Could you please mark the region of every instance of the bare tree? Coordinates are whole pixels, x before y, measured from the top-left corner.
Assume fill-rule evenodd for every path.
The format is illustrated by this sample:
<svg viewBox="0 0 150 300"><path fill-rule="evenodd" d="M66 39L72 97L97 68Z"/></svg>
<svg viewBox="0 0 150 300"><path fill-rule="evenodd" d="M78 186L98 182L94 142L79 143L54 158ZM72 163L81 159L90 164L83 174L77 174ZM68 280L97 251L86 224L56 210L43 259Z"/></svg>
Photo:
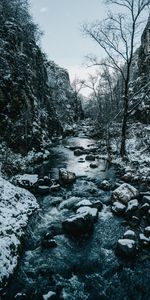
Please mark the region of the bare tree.
<svg viewBox="0 0 150 300"><path fill-rule="evenodd" d="M121 144L120 153L122 157L126 155L126 144L127 122L128 118L129 96L129 86L130 80L131 70L134 54L135 49L140 37L139 32L142 30L144 13L150 4L150 0L106 0L105 3L110 4L117 7L117 12L120 8L122 12L116 14L108 13L107 18L101 22L97 22L90 25L85 25L83 29L85 34L92 38L92 39L101 46L107 55L108 61L104 64L108 67L119 72L121 75L123 82L123 118L122 127Z"/></svg>

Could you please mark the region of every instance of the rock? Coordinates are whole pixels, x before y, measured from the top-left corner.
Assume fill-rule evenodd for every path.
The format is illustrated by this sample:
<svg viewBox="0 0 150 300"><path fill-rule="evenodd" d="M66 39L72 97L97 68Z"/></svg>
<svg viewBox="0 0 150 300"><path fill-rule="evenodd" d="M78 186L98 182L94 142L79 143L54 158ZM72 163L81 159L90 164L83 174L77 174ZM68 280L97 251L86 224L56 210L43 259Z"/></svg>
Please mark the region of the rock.
<svg viewBox="0 0 150 300"><path fill-rule="evenodd" d="M142 211L146 213L146 211L147 213L150 208L150 204L148 203L146 203L142 205L140 209Z"/></svg>
<svg viewBox="0 0 150 300"><path fill-rule="evenodd" d="M75 173L69 171L65 169L60 169L59 172L59 179L60 183L64 184L66 185L71 184L76 180L76 176Z"/></svg>
<svg viewBox="0 0 150 300"><path fill-rule="evenodd" d="M73 151L78 150L84 150L84 147L82 146L70 146L69 149Z"/></svg>
<svg viewBox="0 0 150 300"><path fill-rule="evenodd" d="M51 184L51 180L48 176L44 176L43 178L44 182L44 185L50 185Z"/></svg>
<svg viewBox="0 0 150 300"><path fill-rule="evenodd" d="M38 175L36 174L25 174L23 175L18 175L13 177L12 179L12 183L14 183L14 184L27 189L33 188L35 185L36 187L36 185L38 181Z"/></svg>
<svg viewBox="0 0 150 300"><path fill-rule="evenodd" d="M145 236L150 238L150 226L147 226L144 230L144 232Z"/></svg>
<svg viewBox="0 0 150 300"><path fill-rule="evenodd" d="M75 209L77 210L79 208L85 206L83 207L87 206L91 207L92 205L92 203L88 200L83 200L79 202L75 205Z"/></svg>
<svg viewBox="0 0 150 300"><path fill-rule="evenodd" d="M143 233L140 233L139 236L139 244L140 242L141 246L146 247L150 245L150 238L145 236Z"/></svg>
<svg viewBox="0 0 150 300"><path fill-rule="evenodd" d="M117 201L118 202L114 202L111 209L113 210L111 211L117 215L121 215L125 212L126 206L123 204Z"/></svg>
<svg viewBox="0 0 150 300"><path fill-rule="evenodd" d="M128 230L124 233L123 238L128 239L135 240L136 236L134 231L130 230Z"/></svg>
<svg viewBox="0 0 150 300"><path fill-rule="evenodd" d="M19 293L18 293L15 295L13 299L18 300L28 300L29 298L27 294L22 292L21 292Z"/></svg>
<svg viewBox="0 0 150 300"><path fill-rule="evenodd" d="M93 219L93 220L97 220L98 216L98 209L96 208L92 208L88 206L83 206L79 208L78 208L76 212L78 214L84 214L85 213L90 215Z"/></svg>
<svg viewBox="0 0 150 300"><path fill-rule="evenodd" d="M131 227L135 227L139 225L140 223L140 219L138 217L134 216L132 216L131 221L130 219L129 223Z"/></svg>
<svg viewBox="0 0 150 300"><path fill-rule="evenodd" d="M108 191L109 190L111 189L111 185L109 181L105 180L103 180L100 185L100 189L101 188Z"/></svg>
<svg viewBox="0 0 150 300"><path fill-rule="evenodd" d="M80 149L76 149L74 152L75 157L76 156L80 156L84 154L84 151Z"/></svg>
<svg viewBox="0 0 150 300"><path fill-rule="evenodd" d="M45 185L43 177L42 179L41 177L38 181L38 185L40 186Z"/></svg>
<svg viewBox="0 0 150 300"><path fill-rule="evenodd" d="M98 211L96 210L93 211L93 209L89 207L83 207L85 208L80 208L80 211L75 215L70 216L69 218L64 221L63 220L62 226L65 232L72 235L79 236L86 233L90 233L91 229L92 230L95 220L97 217Z"/></svg>
<svg viewBox="0 0 150 300"><path fill-rule="evenodd" d="M131 257L135 255L136 253L136 242L134 240L130 239L119 239L118 241L117 248L119 252L119 254L120 254L127 257Z"/></svg>
<svg viewBox="0 0 150 300"><path fill-rule="evenodd" d="M57 300L57 296L55 292L51 291L48 292L48 293L42 296L42 299L45 300Z"/></svg>
<svg viewBox="0 0 150 300"><path fill-rule="evenodd" d="M87 155L86 155L85 159L88 161L95 161L95 156L91 154Z"/></svg>
<svg viewBox="0 0 150 300"><path fill-rule="evenodd" d="M41 185L43 186L38 186L38 193L41 195L45 195L50 193L50 187L49 186Z"/></svg>
<svg viewBox="0 0 150 300"><path fill-rule="evenodd" d="M126 183L123 184L113 191L112 196L115 201L120 201L126 204L127 203L133 198L136 198L138 195L139 194L137 189L130 185Z"/></svg>
<svg viewBox="0 0 150 300"><path fill-rule="evenodd" d="M145 195L142 200L143 203L147 203L150 204L150 196Z"/></svg>
<svg viewBox="0 0 150 300"><path fill-rule="evenodd" d="M55 240L54 239L50 239L47 238L43 239L42 244L43 247L47 249L48 248L53 248L57 247L57 244Z"/></svg>
<svg viewBox="0 0 150 300"><path fill-rule="evenodd" d="M150 208L147 213L147 220L150 225Z"/></svg>
<svg viewBox="0 0 150 300"><path fill-rule="evenodd" d="M131 172L128 172L122 176L121 179L126 182L131 182L131 181L133 177L133 176Z"/></svg>
<svg viewBox="0 0 150 300"><path fill-rule="evenodd" d="M60 184L53 184L50 188L51 193L52 192L56 192L59 191L61 187Z"/></svg>
<svg viewBox="0 0 150 300"><path fill-rule="evenodd" d="M92 204L92 207L95 208L97 208L99 212L100 211L103 209L103 204L100 200L96 200L98 201L94 201Z"/></svg>
<svg viewBox="0 0 150 300"><path fill-rule="evenodd" d="M137 210L139 204L137 199L132 199L134 200L130 200L127 205L127 207L125 213L126 217L129 218L132 216L133 212Z"/></svg>
<svg viewBox="0 0 150 300"><path fill-rule="evenodd" d="M90 165L91 166L89 167L94 169L98 167L99 166L95 163L91 163Z"/></svg>
<svg viewBox="0 0 150 300"><path fill-rule="evenodd" d="M80 163L84 163L85 162L84 158L81 158L77 161Z"/></svg>

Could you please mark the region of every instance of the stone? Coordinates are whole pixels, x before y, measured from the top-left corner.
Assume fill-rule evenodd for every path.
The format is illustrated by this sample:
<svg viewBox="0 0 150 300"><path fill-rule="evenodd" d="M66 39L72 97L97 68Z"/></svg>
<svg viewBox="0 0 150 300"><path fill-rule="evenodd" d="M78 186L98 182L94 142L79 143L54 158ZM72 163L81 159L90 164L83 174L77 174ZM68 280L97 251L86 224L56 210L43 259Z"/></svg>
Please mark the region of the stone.
<svg viewBox="0 0 150 300"><path fill-rule="evenodd" d="M65 232L72 235L77 236L79 236L83 234L90 233L93 227L95 221L97 217L98 211L94 210L89 207L84 207L84 209L83 208L79 208L84 210L81 210L75 215L73 215L68 218L64 221L62 222L62 226ZM89 210L90 208L90 212Z"/></svg>
<svg viewBox="0 0 150 300"><path fill-rule="evenodd" d="M42 195L45 195L50 193L50 187L48 186L40 185L42 186L38 186L38 193Z"/></svg>
<svg viewBox="0 0 150 300"><path fill-rule="evenodd" d="M150 238L150 226L147 226L144 230L144 232L145 236Z"/></svg>
<svg viewBox="0 0 150 300"><path fill-rule="evenodd" d="M137 199L132 199L134 200L130 200L127 205L127 207L125 213L126 217L129 218L132 216L133 212L135 212L137 209L139 204Z"/></svg>
<svg viewBox="0 0 150 300"><path fill-rule="evenodd" d="M87 155L86 155L85 159L88 161L95 161L95 156L91 154Z"/></svg>
<svg viewBox="0 0 150 300"><path fill-rule="evenodd" d="M100 185L100 188L104 190L108 190L107 191L111 189L111 185L109 181L105 180L103 180Z"/></svg>
<svg viewBox="0 0 150 300"><path fill-rule="evenodd" d="M123 238L128 239L135 240L136 236L134 231L132 230L128 230L124 233Z"/></svg>
<svg viewBox="0 0 150 300"><path fill-rule="evenodd" d="M98 216L98 209L96 208L92 208L88 206L83 206L79 208L78 208L76 212L78 214L84 214L85 213L90 215L93 219L93 220L97 220Z"/></svg>
<svg viewBox="0 0 150 300"><path fill-rule="evenodd" d="M140 210L146 213L146 211L147 213L150 208L150 204L148 203L143 204L140 208Z"/></svg>
<svg viewBox="0 0 150 300"><path fill-rule="evenodd" d="M131 221L130 219L129 223L131 227L135 227L139 225L140 223L140 219L138 217L134 216L132 216Z"/></svg>
<svg viewBox="0 0 150 300"><path fill-rule="evenodd" d="M55 292L51 291L48 292L48 293L42 296L42 299L45 300L57 300L57 296Z"/></svg>
<svg viewBox="0 0 150 300"><path fill-rule="evenodd" d="M85 162L84 158L81 158L77 161L80 163L84 163Z"/></svg>
<svg viewBox="0 0 150 300"><path fill-rule="evenodd" d="M150 208L147 213L147 220L150 225Z"/></svg>
<svg viewBox="0 0 150 300"><path fill-rule="evenodd" d="M13 177L12 179L12 183L21 187L29 189L37 185L38 181L38 175L36 174L25 174L23 175L18 175Z"/></svg>
<svg viewBox="0 0 150 300"><path fill-rule="evenodd" d="M44 185L50 185L51 184L51 180L48 176L44 176L43 178L44 182Z"/></svg>
<svg viewBox="0 0 150 300"><path fill-rule="evenodd" d="M145 236L143 233L140 233L139 236L139 244L140 242L141 246L146 247L150 245L150 238Z"/></svg>
<svg viewBox="0 0 150 300"><path fill-rule="evenodd" d="M96 200L98 201L94 201L92 204L92 207L95 208L97 208L99 212L100 211L103 209L103 204L100 200Z"/></svg>
<svg viewBox="0 0 150 300"><path fill-rule="evenodd" d="M88 200L83 200L79 202L75 205L75 208L76 210L81 207L86 206L87 206L91 207L92 205L92 203Z"/></svg>
<svg viewBox="0 0 150 300"><path fill-rule="evenodd" d="M82 146L69 146L69 149L73 151L78 150L84 150L84 147Z"/></svg>
<svg viewBox="0 0 150 300"><path fill-rule="evenodd" d="M75 157L76 156L80 156L84 154L84 151L79 149L76 149L74 152Z"/></svg>
<svg viewBox="0 0 150 300"><path fill-rule="evenodd" d="M136 253L136 242L134 240L130 239L119 239L118 241L117 248L119 252L119 254L120 254L127 257L131 257L135 255Z"/></svg>
<svg viewBox="0 0 150 300"><path fill-rule="evenodd" d="M91 163L90 166L90 168L94 169L98 167L99 166L95 163Z"/></svg>
<svg viewBox="0 0 150 300"><path fill-rule="evenodd" d="M55 192L59 191L61 187L60 184L52 184L54 185L50 186L50 190L51 192Z"/></svg>
<svg viewBox="0 0 150 300"><path fill-rule="evenodd" d="M150 204L150 196L145 195L142 200L143 203L147 203Z"/></svg>
<svg viewBox="0 0 150 300"><path fill-rule="evenodd" d="M125 212L126 206L123 204L117 201L113 203L112 208L111 208L113 213L117 215L121 215Z"/></svg>
<svg viewBox="0 0 150 300"><path fill-rule="evenodd" d="M118 187L118 188L113 191L112 196L115 202L116 201L120 201L124 203L125 204L127 203L132 199L137 197L139 193L137 189L130 185L126 183L123 184Z"/></svg>
<svg viewBox="0 0 150 300"><path fill-rule="evenodd" d="M67 185L71 184L76 180L76 176L75 173L69 171L65 169L60 169L59 172L59 180L61 184Z"/></svg>

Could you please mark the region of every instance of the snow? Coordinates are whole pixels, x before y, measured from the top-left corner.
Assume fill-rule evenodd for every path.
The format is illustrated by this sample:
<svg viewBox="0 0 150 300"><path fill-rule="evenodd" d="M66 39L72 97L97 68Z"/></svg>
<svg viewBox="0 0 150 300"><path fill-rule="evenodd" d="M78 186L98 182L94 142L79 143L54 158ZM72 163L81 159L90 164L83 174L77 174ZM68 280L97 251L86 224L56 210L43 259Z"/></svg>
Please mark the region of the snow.
<svg viewBox="0 0 150 300"><path fill-rule="evenodd" d="M27 183L31 186L32 186L37 183L38 179L38 175L36 174L31 175L33 174L25 174L23 175L18 175L13 177L13 181L15 182L15 180L18 184L23 185L26 183Z"/></svg>
<svg viewBox="0 0 150 300"><path fill-rule="evenodd" d="M95 208L93 208L86 206L84 206L77 209L77 214L85 214L83 213L91 215L92 217L96 217L98 212L99 211Z"/></svg>
<svg viewBox="0 0 150 300"><path fill-rule="evenodd" d="M49 300L51 297L57 295L53 292L51 291L50 290L47 294L43 295L43 300Z"/></svg>
<svg viewBox="0 0 150 300"><path fill-rule="evenodd" d="M119 239L118 242L120 245L128 247L129 249L133 249L131 248L135 245L135 241L130 239Z"/></svg>
<svg viewBox="0 0 150 300"><path fill-rule="evenodd" d="M125 207L125 205L117 201L118 202L114 202L113 204L113 208L116 209L124 209Z"/></svg>
<svg viewBox="0 0 150 300"><path fill-rule="evenodd" d="M138 190L132 186L128 184L124 183L115 190L113 192L113 197L115 200L119 200L124 203L130 202L131 198L138 196Z"/></svg>
<svg viewBox="0 0 150 300"><path fill-rule="evenodd" d="M36 209L39 208L35 197L29 192L24 189L16 187L7 181L0 177L0 200L1 198L0 207L0 284L4 279L8 279L13 272L17 264L19 252L18 250L21 242L20 241L21 237L24 233L24 228L27 224L29 215Z"/></svg>

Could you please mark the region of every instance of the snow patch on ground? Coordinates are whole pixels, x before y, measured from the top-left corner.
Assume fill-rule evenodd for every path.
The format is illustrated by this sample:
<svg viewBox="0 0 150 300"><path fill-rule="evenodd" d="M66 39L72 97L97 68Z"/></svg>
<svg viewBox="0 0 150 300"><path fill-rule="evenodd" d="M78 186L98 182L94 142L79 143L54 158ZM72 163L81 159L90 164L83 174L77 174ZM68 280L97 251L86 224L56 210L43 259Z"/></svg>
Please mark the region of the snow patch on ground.
<svg viewBox="0 0 150 300"><path fill-rule="evenodd" d="M17 264L18 257L19 253L19 247L21 243L20 239L24 233L24 229L27 225L29 215L31 215L34 210L38 208L38 205L35 197L29 192L24 189L17 187L0 177L0 285L2 284L3 280L7 280L14 270Z"/></svg>

